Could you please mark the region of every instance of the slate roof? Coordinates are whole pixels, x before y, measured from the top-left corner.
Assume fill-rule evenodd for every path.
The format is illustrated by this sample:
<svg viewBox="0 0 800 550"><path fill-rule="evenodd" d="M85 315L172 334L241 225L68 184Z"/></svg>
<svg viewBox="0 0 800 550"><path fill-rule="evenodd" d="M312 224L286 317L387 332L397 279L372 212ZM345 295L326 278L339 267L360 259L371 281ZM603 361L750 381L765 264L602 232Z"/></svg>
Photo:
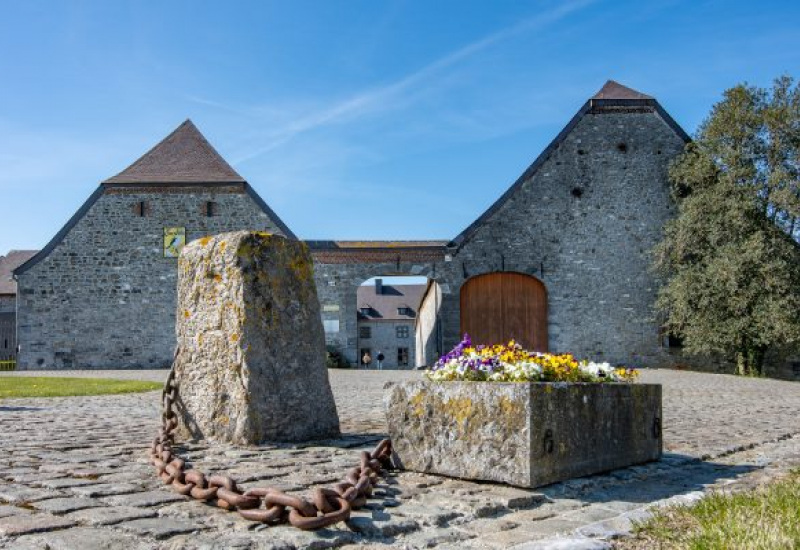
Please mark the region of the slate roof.
<svg viewBox="0 0 800 550"><path fill-rule="evenodd" d="M12 278L13 270L24 263L37 254L37 250L13 250L4 256L0 256L0 295L16 295L17 289L16 281Z"/></svg>
<svg viewBox="0 0 800 550"><path fill-rule="evenodd" d="M409 285L394 285L382 284L382 294L376 294L376 286L360 286L357 291L358 319L366 321L412 321L416 318L422 298L427 288L427 284ZM413 315L398 315L398 308L408 307L413 311ZM367 316L361 313L362 308L370 308L370 312Z"/></svg>
<svg viewBox="0 0 800 550"><path fill-rule="evenodd" d="M625 100L626 99L655 99L651 96L647 95L625 86L613 80L608 80L603 86L591 99L595 100L600 99Z"/></svg>
<svg viewBox="0 0 800 550"><path fill-rule="evenodd" d="M188 118L175 130L127 168L118 174L104 181L105 184L179 183L242 183L246 181L220 155Z"/></svg>

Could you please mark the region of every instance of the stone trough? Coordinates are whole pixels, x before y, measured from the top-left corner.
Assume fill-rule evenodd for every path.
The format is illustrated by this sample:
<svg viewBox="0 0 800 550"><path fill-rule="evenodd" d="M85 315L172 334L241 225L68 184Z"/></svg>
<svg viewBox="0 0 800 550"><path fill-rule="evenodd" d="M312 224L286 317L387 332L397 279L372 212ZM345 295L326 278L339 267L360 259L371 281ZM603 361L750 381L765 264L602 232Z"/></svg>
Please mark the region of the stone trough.
<svg viewBox="0 0 800 550"><path fill-rule="evenodd" d="M653 384L611 384L448 382L408 382L389 386L385 399L388 427L398 465L405 469L466 479L491 481L530 488L659 459L662 452L661 419L661 386Z"/></svg>

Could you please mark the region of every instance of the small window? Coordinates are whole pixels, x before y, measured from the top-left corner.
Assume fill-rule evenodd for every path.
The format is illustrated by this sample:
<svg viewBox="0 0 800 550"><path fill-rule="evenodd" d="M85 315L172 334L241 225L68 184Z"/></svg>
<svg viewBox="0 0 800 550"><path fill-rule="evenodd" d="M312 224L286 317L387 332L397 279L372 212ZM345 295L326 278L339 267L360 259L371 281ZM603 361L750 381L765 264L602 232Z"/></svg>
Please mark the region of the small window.
<svg viewBox="0 0 800 550"><path fill-rule="evenodd" d="M367 326L360 326L359 329L359 338L364 339L370 339L371 337L371 327Z"/></svg>
<svg viewBox="0 0 800 550"><path fill-rule="evenodd" d="M409 348L405 347L400 347L402 348L398 348L397 359L398 357L398 366L408 366L409 362Z"/></svg>
<svg viewBox="0 0 800 550"><path fill-rule="evenodd" d="M359 308L360 315L367 317L371 315L372 309L370 306L368 306Z"/></svg>
<svg viewBox="0 0 800 550"><path fill-rule="evenodd" d="M205 215L208 217L212 217L215 215L216 211L216 203L215 203L211 201L207 201L205 207Z"/></svg>
<svg viewBox="0 0 800 550"><path fill-rule="evenodd" d="M411 316L413 316L413 312L411 308L406 306L404 306L398 308L398 315Z"/></svg>
<svg viewBox="0 0 800 550"><path fill-rule="evenodd" d="M145 201L138 201L134 206L134 212L136 216L141 217L145 217L147 213L147 205Z"/></svg>
<svg viewBox="0 0 800 550"><path fill-rule="evenodd" d="M8 349L8 339L5 339L4 342L4 348L7 349Z"/></svg>
<svg viewBox="0 0 800 550"><path fill-rule="evenodd" d="M339 320L335 319L333 320L323 320L324 332L327 333L338 333L340 329Z"/></svg>
<svg viewBox="0 0 800 550"><path fill-rule="evenodd" d="M406 325L400 325L402 326L397 326L395 327L396 331L396 336L398 339L403 338L408 338L409 336L409 327Z"/></svg>

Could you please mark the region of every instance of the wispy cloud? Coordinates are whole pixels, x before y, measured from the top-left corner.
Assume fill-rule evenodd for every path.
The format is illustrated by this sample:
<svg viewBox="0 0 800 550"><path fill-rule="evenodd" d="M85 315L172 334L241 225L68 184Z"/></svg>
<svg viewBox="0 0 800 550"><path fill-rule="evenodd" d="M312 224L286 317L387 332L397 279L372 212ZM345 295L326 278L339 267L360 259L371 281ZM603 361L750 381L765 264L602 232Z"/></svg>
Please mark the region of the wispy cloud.
<svg viewBox="0 0 800 550"><path fill-rule="evenodd" d="M271 133L266 143L262 145L233 158L233 163L237 164L249 161L281 146L302 134L321 127L350 120L372 113L381 112L398 104L409 92L416 91L430 82L435 80L450 68L498 43L518 35L548 26L593 3L596 0L575 0L562 3L557 7L525 19L516 24L497 31L481 39L466 45L391 83L364 91L333 105L293 120ZM193 100L208 105L240 112L242 108L233 108L212 101L194 97Z"/></svg>

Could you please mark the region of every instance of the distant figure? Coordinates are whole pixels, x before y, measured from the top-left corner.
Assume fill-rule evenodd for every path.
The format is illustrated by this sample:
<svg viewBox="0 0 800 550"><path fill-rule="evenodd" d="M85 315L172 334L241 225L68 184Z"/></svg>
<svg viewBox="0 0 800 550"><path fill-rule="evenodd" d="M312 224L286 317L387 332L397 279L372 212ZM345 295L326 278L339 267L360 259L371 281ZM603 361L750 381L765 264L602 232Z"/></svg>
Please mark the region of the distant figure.
<svg viewBox="0 0 800 550"><path fill-rule="evenodd" d="M379 351L376 358L377 358L377 366L378 370L382 370L382 363L385 358L384 354L380 351Z"/></svg>
<svg viewBox="0 0 800 550"><path fill-rule="evenodd" d="M371 363L372 359L368 352L365 352L362 358L362 363L364 364L365 368L369 368L369 364Z"/></svg>

